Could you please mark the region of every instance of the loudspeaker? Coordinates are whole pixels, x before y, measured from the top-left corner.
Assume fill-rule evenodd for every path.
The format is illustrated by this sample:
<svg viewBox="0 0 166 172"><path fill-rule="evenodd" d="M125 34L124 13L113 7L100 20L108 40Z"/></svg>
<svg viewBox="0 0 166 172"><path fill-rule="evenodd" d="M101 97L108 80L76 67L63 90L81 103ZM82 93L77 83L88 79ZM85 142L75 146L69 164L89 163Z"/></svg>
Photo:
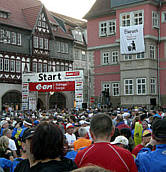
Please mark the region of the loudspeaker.
<svg viewBox="0 0 166 172"><path fill-rule="evenodd" d="M87 109L87 103L82 103L82 108Z"/></svg>
<svg viewBox="0 0 166 172"><path fill-rule="evenodd" d="M150 105L156 106L156 98L151 98L150 101Z"/></svg>

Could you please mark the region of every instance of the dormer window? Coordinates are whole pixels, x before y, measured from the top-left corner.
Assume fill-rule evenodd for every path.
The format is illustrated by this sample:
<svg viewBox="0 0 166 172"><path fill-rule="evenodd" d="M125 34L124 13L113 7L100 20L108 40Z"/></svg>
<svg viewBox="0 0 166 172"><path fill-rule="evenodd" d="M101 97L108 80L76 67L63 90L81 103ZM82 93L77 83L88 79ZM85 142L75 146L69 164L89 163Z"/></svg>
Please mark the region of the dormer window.
<svg viewBox="0 0 166 172"><path fill-rule="evenodd" d="M8 17L8 13L6 12L0 11L0 18L2 18L7 19Z"/></svg>

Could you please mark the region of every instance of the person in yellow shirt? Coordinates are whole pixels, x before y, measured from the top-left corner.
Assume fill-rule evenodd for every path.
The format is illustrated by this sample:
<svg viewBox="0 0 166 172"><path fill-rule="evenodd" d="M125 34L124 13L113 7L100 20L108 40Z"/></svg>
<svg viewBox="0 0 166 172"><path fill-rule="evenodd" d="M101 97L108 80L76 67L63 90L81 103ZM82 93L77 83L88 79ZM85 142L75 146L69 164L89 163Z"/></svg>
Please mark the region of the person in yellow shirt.
<svg viewBox="0 0 166 172"><path fill-rule="evenodd" d="M86 147L90 146L92 143L92 141L88 139L86 139L87 132L86 128L82 127L80 127L78 131L79 136L80 136L74 143L74 150L77 151L84 149Z"/></svg>

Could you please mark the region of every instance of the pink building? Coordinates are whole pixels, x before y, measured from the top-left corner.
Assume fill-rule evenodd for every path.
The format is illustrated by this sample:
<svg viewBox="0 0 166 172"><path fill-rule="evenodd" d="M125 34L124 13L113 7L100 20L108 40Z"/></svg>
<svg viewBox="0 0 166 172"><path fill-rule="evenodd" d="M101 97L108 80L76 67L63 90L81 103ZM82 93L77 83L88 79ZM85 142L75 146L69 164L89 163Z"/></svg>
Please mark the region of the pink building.
<svg viewBox="0 0 166 172"><path fill-rule="evenodd" d="M88 38L88 50L93 54L94 64L94 72L92 77L94 82L92 96L96 97L96 102L100 102L103 104L111 104L114 106L120 105L131 106L131 105L140 106L140 105L150 107L158 105L166 106L166 39L166 0L130 0L126 1L120 0L96 0L96 2L84 18L88 20L87 26ZM120 27L143 25L143 28L145 51L140 53L122 54L120 50Z"/></svg>

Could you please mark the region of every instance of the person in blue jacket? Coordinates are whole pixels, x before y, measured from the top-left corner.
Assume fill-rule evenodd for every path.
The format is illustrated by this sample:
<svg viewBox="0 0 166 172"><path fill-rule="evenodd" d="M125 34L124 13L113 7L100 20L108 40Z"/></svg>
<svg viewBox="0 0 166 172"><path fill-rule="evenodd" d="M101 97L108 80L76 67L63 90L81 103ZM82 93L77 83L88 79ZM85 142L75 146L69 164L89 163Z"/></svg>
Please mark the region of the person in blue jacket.
<svg viewBox="0 0 166 172"><path fill-rule="evenodd" d="M152 124L152 138L148 145L139 152L135 161L139 172L165 172L166 170L166 119L156 119ZM155 145L156 149L154 151L154 147Z"/></svg>

